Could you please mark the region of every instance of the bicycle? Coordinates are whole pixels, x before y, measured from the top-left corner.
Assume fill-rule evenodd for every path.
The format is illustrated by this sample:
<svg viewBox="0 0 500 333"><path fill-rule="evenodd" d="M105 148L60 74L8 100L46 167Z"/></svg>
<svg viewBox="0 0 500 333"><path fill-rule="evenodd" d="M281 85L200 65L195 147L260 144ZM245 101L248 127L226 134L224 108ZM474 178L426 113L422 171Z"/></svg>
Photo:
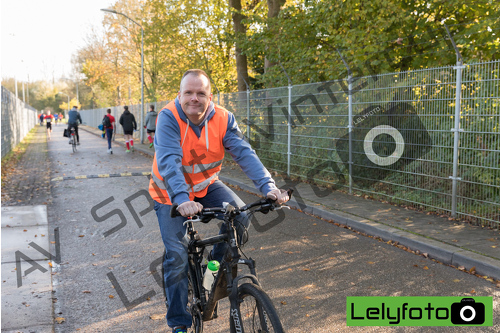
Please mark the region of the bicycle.
<svg viewBox="0 0 500 333"><path fill-rule="evenodd" d="M76 133L74 128L72 126L70 133L70 140L69 140L71 145L72 145L73 152L74 154L77 150L77 146Z"/></svg>
<svg viewBox="0 0 500 333"><path fill-rule="evenodd" d="M245 211L258 207L252 213L258 211L266 214L270 211L290 207L275 204L271 199L262 199L239 208L226 204L224 208L205 208L197 215L187 219L184 223L187 227L187 235L189 239L188 248L188 309L192 315L193 333L203 333L203 322L217 318L218 301L229 296L230 304L230 333L267 332L284 332L277 312L270 298L260 286L257 276L254 259L246 257L239 246L237 241L238 237L234 223L235 217ZM203 288L203 273L207 266L203 264L205 247L226 241L228 247L210 291ZM226 227L226 233L202 239L193 226L194 222L207 223L221 213ZM239 265L246 265L250 271L250 274L237 275ZM171 217L180 216L176 203L171 207ZM239 282L245 279L251 280L240 285ZM289 189L288 192L290 199L293 191ZM244 255L245 259L241 257L240 252Z"/></svg>

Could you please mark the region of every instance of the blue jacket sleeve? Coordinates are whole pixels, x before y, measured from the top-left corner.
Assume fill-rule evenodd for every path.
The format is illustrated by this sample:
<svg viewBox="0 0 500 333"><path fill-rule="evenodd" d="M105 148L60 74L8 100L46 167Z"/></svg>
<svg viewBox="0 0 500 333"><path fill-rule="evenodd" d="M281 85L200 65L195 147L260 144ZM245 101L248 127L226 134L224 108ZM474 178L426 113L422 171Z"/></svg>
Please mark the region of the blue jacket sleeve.
<svg viewBox="0 0 500 333"><path fill-rule="evenodd" d="M182 169L182 160L183 154L181 146L181 138L179 125L173 114L168 110L163 110L158 114L157 127L154 139L154 143L158 170L164 181L167 191L172 203L180 204L189 200L189 187L186 182Z"/></svg>
<svg viewBox="0 0 500 333"><path fill-rule="evenodd" d="M235 162L240 166L243 171L253 182L255 186L261 193L266 194L270 191L277 188L271 175L262 163L255 152L246 140L240 130L232 113L229 113L228 122L228 127L225 135L223 141L224 146L230 154Z"/></svg>

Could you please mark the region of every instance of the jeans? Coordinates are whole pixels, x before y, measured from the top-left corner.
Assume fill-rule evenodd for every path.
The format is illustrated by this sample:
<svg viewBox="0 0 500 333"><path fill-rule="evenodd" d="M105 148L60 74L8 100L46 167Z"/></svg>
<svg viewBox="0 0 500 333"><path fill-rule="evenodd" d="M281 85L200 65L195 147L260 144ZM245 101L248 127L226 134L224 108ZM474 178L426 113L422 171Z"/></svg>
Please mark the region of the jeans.
<svg viewBox="0 0 500 333"><path fill-rule="evenodd" d="M181 326L191 327L192 319L191 314L187 311L188 293L188 256L187 252L188 240L184 237L186 233L186 226L182 226L186 218L182 217L170 218L171 205L167 205L156 202L154 208L158 218L161 235L166 251L166 255L163 262L164 274L163 278L164 286L168 304L168 310L166 315L167 323L170 327ZM202 198L195 198L196 201L202 204L204 208L221 207L223 202L228 202L234 206L240 207L245 204L234 192L220 181L218 180L209 186L206 196ZM221 261L227 248L227 243L219 243L214 246L212 255L215 260ZM249 215L245 212L235 218L235 223L240 223L248 228L250 221ZM225 232L225 223L221 228L220 233Z"/></svg>
<svg viewBox="0 0 500 333"><path fill-rule="evenodd" d="M108 149L111 149L111 142L113 134L113 129L106 128L106 135L108 143Z"/></svg>

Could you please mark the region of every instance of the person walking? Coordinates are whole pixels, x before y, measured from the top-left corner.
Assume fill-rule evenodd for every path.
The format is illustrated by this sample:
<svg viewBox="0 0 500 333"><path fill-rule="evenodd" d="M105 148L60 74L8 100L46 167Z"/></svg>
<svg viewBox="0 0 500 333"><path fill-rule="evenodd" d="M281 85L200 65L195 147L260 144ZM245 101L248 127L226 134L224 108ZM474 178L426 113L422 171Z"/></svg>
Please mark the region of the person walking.
<svg viewBox="0 0 500 333"><path fill-rule="evenodd" d="M154 144L155 152L149 186L149 192L152 197L166 254L163 261L164 274L163 278L168 307L166 317L168 326L176 333L185 332L191 326L192 318L187 306L188 298L188 268L187 243L183 237L186 233L186 226L182 224L188 217L196 214L204 207L221 207L225 201L236 207L244 206L244 202L227 186L218 179L226 149L262 193L281 204L289 200L287 192L277 188L273 179L239 129L233 114L222 107L213 103L209 76L202 70L193 69L185 72L182 78L177 98L162 109L158 115ZM250 224L250 214L242 213L235 220L239 241ZM211 258L221 261L227 247L224 242L214 246ZM170 213L173 203L177 203L181 217L171 218ZM225 223L220 231L225 232Z"/></svg>
<svg viewBox="0 0 500 333"><path fill-rule="evenodd" d="M128 106L124 106L124 111L121 116L119 120L120 125L122 125L124 132L124 136L126 147L126 153L129 153L130 151L134 152L133 139L133 131L138 129L137 128L137 124L134 115L128 110Z"/></svg>
<svg viewBox="0 0 500 333"><path fill-rule="evenodd" d="M52 120L54 120L54 116L52 115L50 110L48 110L47 113L48 114L44 116L45 122L46 120L47 135L49 140L51 139L52 125Z"/></svg>
<svg viewBox="0 0 500 333"><path fill-rule="evenodd" d="M42 111L39 117L40 125L41 127L43 124L44 118L45 116L43 111Z"/></svg>
<svg viewBox="0 0 500 333"><path fill-rule="evenodd" d="M116 131L115 118L111 114L111 109L107 109L107 114L104 116L103 121L103 126L106 132L106 135L108 143L108 154L113 154L111 143L113 135Z"/></svg>
<svg viewBox="0 0 500 333"><path fill-rule="evenodd" d="M154 107L155 109L154 105L150 105L150 112L147 113L144 128L147 129L147 136L148 140L150 143L149 148L153 148L153 142L156 129L156 124L157 112L155 112Z"/></svg>
<svg viewBox="0 0 500 333"><path fill-rule="evenodd" d="M58 118L59 116L56 112L54 115L54 122L57 127Z"/></svg>
<svg viewBox="0 0 500 333"><path fill-rule="evenodd" d="M67 128L68 134L71 133L71 128L74 128L77 139L77 145L80 145L78 127L78 121L79 121L81 125L82 121L82 120L80 115L78 111L78 107L77 106L73 106L73 107L68 113L68 126ZM69 142L71 143L71 139Z"/></svg>

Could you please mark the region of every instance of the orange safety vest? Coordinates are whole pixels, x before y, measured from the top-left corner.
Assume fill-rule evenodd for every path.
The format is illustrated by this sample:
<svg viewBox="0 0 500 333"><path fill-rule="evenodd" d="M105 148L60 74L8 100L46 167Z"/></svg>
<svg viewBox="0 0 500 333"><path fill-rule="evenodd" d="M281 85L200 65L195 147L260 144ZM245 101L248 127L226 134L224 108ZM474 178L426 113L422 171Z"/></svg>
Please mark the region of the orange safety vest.
<svg viewBox="0 0 500 333"><path fill-rule="evenodd" d="M192 201L196 197L200 198L205 196L209 186L217 180L222 164L225 153L225 150L222 142L227 130L228 118L228 111L220 106L215 105L215 112L212 118L206 122L202 129L199 139L190 125L181 119L175 105L175 101L171 101L163 110L170 110L177 120L180 129L181 137L181 147L183 152L182 163L182 167L186 183L190 186L189 199ZM156 154L155 152L152 170L152 175L149 185L149 192L153 200L163 204L171 205L172 203L166 190L164 179L159 173L157 163Z"/></svg>

